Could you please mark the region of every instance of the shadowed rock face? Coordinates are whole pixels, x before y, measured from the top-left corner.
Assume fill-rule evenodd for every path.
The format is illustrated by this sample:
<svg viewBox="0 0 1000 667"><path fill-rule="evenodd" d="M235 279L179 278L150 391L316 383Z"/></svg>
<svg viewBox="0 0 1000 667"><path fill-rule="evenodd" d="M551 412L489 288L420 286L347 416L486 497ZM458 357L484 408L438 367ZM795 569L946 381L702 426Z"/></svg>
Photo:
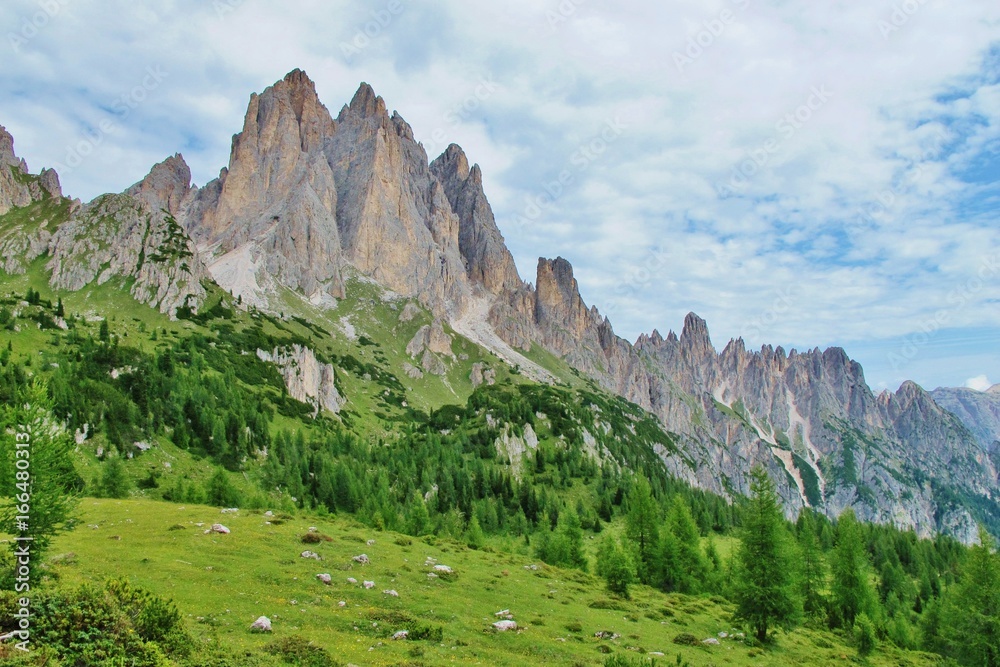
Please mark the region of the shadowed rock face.
<svg viewBox="0 0 1000 667"><path fill-rule="evenodd" d="M790 516L807 503L831 515L853 506L860 518L914 527L923 534L943 529L969 542L976 529L969 512L940 500L949 496L984 502L997 491L999 416L993 407L998 391L974 397L944 389L931 396L911 382L876 397L866 384L861 367L838 348L786 352L780 347L748 352L742 340L730 341L720 353L713 346L706 322L693 313L685 318L681 333L643 335L633 344L617 336L607 318L583 302L569 261L539 259L534 285L521 281L483 190L481 170L454 144L431 163L407 123L364 83L334 119L317 97L314 83L298 69L250 100L241 133L234 136L228 168L201 189L190 186L190 170L178 154L153 167L148 176L121 195L106 195L75 209L64 225L0 236L0 248L30 259L49 252L53 286L75 289L118 276L136 277L132 290L136 298L173 314L182 304L197 307L205 296L201 283L210 276L249 304L267 308L269 294L280 288L294 289L319 304L343 295L345 271L355 271L430 308L437 318L411 341L412 374L440 372L451 348L444 321L509 359L539 344L603 386L653 412L678 438L682 453L660 452L669 471L697 485L727 495L748 491L747 472L762 464L776 480ZM62 193L54 171L31 176L13 151L13 138L0 127L0 212ZM309 366L311 375L285 378L316 405L336 409L332 370L303 357L286 368ZM20 263L5 260L5 271L24 270ZM475 382L489 381L480 368Z"/></svg>

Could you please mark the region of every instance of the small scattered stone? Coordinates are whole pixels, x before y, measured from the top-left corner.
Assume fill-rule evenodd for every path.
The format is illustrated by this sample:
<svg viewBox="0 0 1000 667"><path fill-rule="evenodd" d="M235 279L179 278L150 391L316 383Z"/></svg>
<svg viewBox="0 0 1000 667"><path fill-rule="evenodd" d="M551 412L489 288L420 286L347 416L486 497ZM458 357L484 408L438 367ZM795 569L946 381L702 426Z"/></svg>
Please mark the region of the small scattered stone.
<svg viewBox="0 0 1000 667"><path fill-rule="evenodd" d="M322 560L319 554L309 550L305 550L300 554L302 558L309 558L317 560Z"/></svg>
<svg viewBox="0 0 1000 667"><path fill-rule="evenodd" d="M394 633L392 637L393 640L403 640L407 639L408 635L408 630L401 630Z"/></svg>
<svg viewBox="0 0 1000 667"><path fill-rule="evenodd" d="M518 629L517 623L512 620L503 620L493 623L493 627L500 632L504 632Z"/></svg>
<svg viewBox="0 0 1000 667"><path fill-rule="evenodd" d="M230 529L223 525L218 523L212 525L211 532L222 534L230 534Z"/></svg>
<svg viewBox="0 0 1000 667"><path fill-rule="evenodd" d="M720 643L718 639L714 637L703 639L701 643L707 645L719 645Z"/></svg>
<svg viewBox="0 0 1000 667"><path fill-rule="evenodd" d="M267 633L272 632L272 625L270 619L265 616L261 616L251 625L250 629L252 632Z"/></svg>
<svg viewBox="0 0 1000 667"><path fill-rule="evenodd" d="M360 554L352 558L353 561L358 563L362 565L366 565L370 564L370 558L365 554Z"/></svg>
<svg viewBox="0 0 1000 667"><path fill-rule="evenodd" d="M327 573L321 573L316 575L316 578L326 585L331 585L332 581L332 576Z"/></svg>
<svg viewBox="0 0 1000 667"><path fill-rule="evenodd" d="M453 569L446 565L437 564L439 565L435 565L433 569L437 572L444 573L448 574L453 573Z"/></svg>
<svg viewBox="0 0 1000 667"><path fill-rule="evenodd" d="M363 582L363 587L366 589L372 589L376 586L374 581L367 581L367 580Z"/></svg>
<svg viewBox="0 0 1000 667"><path fill-rule="evenodd" d="M398 592L395 590L384 590L383 593L384 594L391 597L397 597L398 599L399 595Z"/></svg>

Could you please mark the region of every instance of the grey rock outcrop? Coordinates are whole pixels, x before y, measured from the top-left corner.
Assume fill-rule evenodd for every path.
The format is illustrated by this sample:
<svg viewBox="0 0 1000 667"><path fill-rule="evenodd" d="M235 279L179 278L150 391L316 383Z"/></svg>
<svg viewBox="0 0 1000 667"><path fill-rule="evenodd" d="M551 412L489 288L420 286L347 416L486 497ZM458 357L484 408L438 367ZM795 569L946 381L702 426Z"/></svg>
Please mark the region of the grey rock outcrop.
<svg viewBox="0 0 1000 667"><path fill-rule="evenodd" d="M452 336L445 332L443 323L440 318L435 318L431 324L422 326L407 345L406 352L411 358L420 359L420 364L423 371L436 375L444 375L447 371L447 367L442 357L446 357L454 360L455 356L452 350ZM407 369L408 374L412 377L419 377L412 373Z"/></svg>
<svg viewBox="0 0 1000 667"><path fill-rule="evenodd" d="M30 174L26 162L15 155L13 137L4 127L0 125L0 216L14 208L26 206L33 202L46 198L61 198L62 194L58 176L53 169L44 169L37 175Z"/></svg>
<svg viewBox="0 0 1000 667"><path fill-rule="evenodd" d="M484 384L491 386L495 384L496 380L496 374L494 370L485 366L482 362L473 363L470 374L470 381L473 387L476 388Z"/></svg>
<svg viewBox="0 0 1000 667"><path fill-rule="evenodd" d="M48 247L52 286L59 289L78 290L92 283L102 284L113 278L134 278L130 293L138 300L173 316L181 306L197 311L206 294L202 282L208 275L196 250L174 216L190 193L190 170L178 154L153 167L149 175L120 195L104 195L81 207L53 234Z"/></svg>
<svg viewBox="0 0 1000 667"><path fill-rule="evenodd" d="M294 344L290 349L280 348L270 351L257 349L256 354L261 360L275 364L281 373L290 396L298 401L312 405L317 415L321 409L335 414L339 412L344 402L336 387L334 367L330 364L319 361L311 349Z"/></svg>

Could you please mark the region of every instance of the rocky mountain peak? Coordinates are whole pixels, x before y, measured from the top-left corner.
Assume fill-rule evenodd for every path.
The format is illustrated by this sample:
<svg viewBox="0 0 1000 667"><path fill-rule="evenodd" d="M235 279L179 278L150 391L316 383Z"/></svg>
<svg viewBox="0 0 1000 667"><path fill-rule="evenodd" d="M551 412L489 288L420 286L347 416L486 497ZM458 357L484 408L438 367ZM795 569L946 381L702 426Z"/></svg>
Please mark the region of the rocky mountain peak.
<svg viewBox="0 0 1000 667"><path fill-rule="evenodd" d="M697 358L701 358L716 354L710 338L706 321L691 311L686 316L679 341L681 346L691 352Z"/></svg>
<svg viewBox="0 0 1000 667"><path fill-rule="evenodd" d="M191 172L183 157L178 153L155 165L144 179L127 189L126 193L146 203L152 211L166 210L172 215L178 215L181 205L191 192Z"/></svg>
<svg viewBox="0 0 1000 667"><path fill-rule="evenodd" d="M0 124L0 164L20 168L22 161L15 156L13 145L13 136Z"/></svg>
<svg viewBox="0 0 1000 667"><path fill-rule="evenodd" d="M41 187L48 192L50 196L58 198L62 196L61 184L57 173L54 169L48 168L43 168L39 174L39 180Z"/></svg>
<svg viewBox="0 0 1000 667"><path fill-rule="evenodd" d="M387 109L383 99L376 95L372 87L367 82L362 82L347 108L350 112L363 118L380 117L387 115Z"/></svg>
<svg viewBox="0 0 1000 667"><path fill-rule="evenodd" d="M452 142L442 154L431 163L432 170L443 183L455 180L464 182L468 179L470 172L470 166L464 150Z"/></svg>
<svg viewBox="0 0 1000 667"><path fill-rule="evenodd" d="M1000 396L1000 383L996 383L989 388L984 392L988 394Z"/></svg>
<svg viewBox="0 0 1000 667"><path fill-rule="evenodd" d="M25 161L17 157L14 151L14 141L12 136L4 127L0 125L0 215L15 207L21 207L48 197L61 197L62 194L58 176L53 169L44 169L36 176L30 175Z"/></svg>
<svg viewBox="0 0 1000 667"><path fill-rule="evenodd" d="M448 201L459 220L458 240L460 252L464 260L469 278L495 295L505 290L515 290L522 284L512 257L496 224L494 215L483 189L481 172L477 164L470 169L468 160L463 150L457 144L452 144L430 164L430 171L442 185Z"/></svg>

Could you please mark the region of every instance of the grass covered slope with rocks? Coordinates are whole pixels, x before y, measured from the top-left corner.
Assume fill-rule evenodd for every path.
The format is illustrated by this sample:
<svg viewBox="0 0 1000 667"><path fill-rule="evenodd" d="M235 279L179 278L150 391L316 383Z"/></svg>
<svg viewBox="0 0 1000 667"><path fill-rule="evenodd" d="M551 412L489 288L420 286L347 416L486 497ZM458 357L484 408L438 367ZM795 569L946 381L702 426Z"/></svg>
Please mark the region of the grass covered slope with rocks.
<svg viewBox="0 0 1000 667"><path fill-rule="evenodd" d="M412 665L477 664L510 665L602 665L609 657L656 658L659 664L672 664L678 655L691 665L738 665L839 664L856 653L851 641L823 629L801 629L780 636L775 646L764 650L740 640L730 621L731 605L720 597L667 594L642 586L634 587L630 601L609 594L602 580L589 573L545 565L523 544L506 545L493 540L477 551L456 540L377 531L351 520L299 513L268 516L262 510L221 513L219 508L141 500L85 499L81 507L81 527L56 541L51 569L60 590L72 590L81 584L100 585L109 577L125 575L131 584L175 602L192 653L179 664L233 666L300 664ZM334 662L286 662L268 652L279 646L293 646L297 637L325 650ZM871 658L872 665L931 665L939 662L935 656L887 648ZM272 623L271 633L251 633L249 627L262 615ZM510 617L518 629L499 633L493 624ZM215 523L225 524L228 534L206 532ZM363 553L369 558L367 566L352 560ZM319 560L301 557L306 550L319 554ZM408 631L408 638L392 640L398 631ZM330 574L329 585L316 576ZM701 643L713 637L719 644Z"/></svg>

